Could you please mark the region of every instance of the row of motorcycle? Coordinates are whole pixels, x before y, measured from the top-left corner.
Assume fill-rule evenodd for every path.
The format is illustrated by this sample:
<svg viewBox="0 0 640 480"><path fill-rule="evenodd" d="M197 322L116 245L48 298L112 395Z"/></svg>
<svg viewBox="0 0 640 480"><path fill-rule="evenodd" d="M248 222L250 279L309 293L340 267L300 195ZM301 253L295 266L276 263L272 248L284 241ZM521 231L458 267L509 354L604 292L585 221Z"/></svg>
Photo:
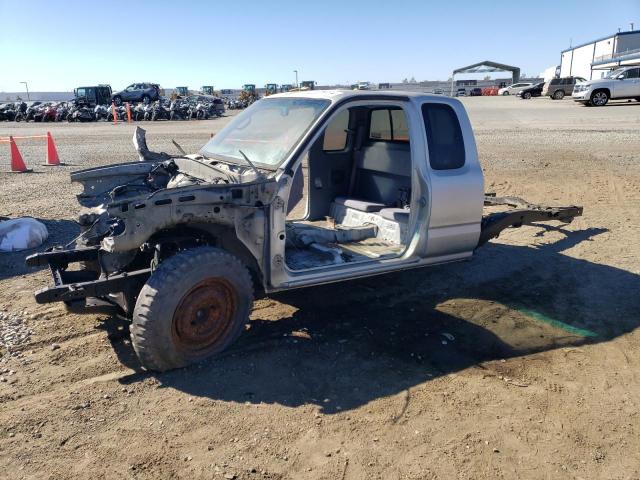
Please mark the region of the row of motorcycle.
<svg viewBox="0 0 640 480"><path fill-rule="evenodd" d="M74 101L60 102L28 102L20 101L18 102L0 104L0 121L32 122L90 122L103 120L108 121L113 121L115 115L119 121L128 121L128 114L126 105L115 106L115 111L112 105L98 105L94 107L89 107L84 104ZM184 99L176 99L171 101L164 99L147 104L141 103L130 105L131 120L137 121L176 120L187 120L192 119L203 120L222 116L224 112L224 103L204 102L190 102Z"/></svg>

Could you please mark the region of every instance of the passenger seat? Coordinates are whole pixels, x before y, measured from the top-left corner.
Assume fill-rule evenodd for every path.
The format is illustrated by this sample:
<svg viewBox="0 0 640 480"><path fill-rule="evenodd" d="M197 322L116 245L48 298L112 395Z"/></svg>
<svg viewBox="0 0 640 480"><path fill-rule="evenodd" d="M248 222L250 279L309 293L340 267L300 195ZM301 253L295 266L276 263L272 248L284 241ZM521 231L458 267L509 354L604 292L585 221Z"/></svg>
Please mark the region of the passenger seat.
<svg viewBox="0 0 640 480"><path fill-rule="evenodd" d="M360 211L369 213L374 212L378 212L388 206L386 204L353 198L341 197L336 197L334 201L337 204L342 205L348 208L352 208Z"/></svg>
<svg viewBox="0 0 640 480"><path fill-rule="evenodd" d="M381 217L386 219L400 223L408 223L410 211L408 208L383 208L378 212Z"/></svg>
<svg viewBox="0 0 640 480"><path fill-rule="evenodd" d="M351 183L348 195L335 198L334 202L345 207L368 213L380 212L384 209L390 210L386 215L402 217L408 215L403 215L403 209L391 208L398 205L398 201L402 191L409 192L411 184L411 157L409 143L394 143L379 141L363 146L354 160Z"/></svg>

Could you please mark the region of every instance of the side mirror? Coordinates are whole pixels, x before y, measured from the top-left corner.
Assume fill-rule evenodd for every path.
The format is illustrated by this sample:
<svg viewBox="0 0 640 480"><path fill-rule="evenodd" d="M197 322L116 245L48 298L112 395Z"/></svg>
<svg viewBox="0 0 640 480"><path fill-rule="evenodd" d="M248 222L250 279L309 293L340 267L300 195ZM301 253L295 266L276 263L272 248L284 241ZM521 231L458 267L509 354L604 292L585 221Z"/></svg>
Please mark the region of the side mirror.
<svg viewBox="0 0 640 480"><path fill-rule="evenodd" d="M617 80L621 80L625 79L625 78L624 74L621 74L615 78L619 79Z"/></svg>

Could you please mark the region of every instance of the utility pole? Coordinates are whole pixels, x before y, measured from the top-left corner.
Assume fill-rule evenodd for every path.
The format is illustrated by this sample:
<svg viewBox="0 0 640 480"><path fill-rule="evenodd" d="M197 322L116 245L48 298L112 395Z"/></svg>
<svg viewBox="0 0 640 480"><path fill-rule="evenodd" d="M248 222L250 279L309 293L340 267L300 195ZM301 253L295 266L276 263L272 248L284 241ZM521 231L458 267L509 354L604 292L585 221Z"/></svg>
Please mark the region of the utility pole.
<svg viewBox="0 0 640 480"><path fill-rule="evenodd" d="M298 81L298 70L294 70L295 76L295 84L296 88L299 88Z"/></svg>
<svg viewBox="0 0 640 480"><path fill-rule="evenodd" d="M28 101L30 101L30 97L28 87L28 85L26 81L22 81L24 82L19 82L25 85L27 96Z"/></svg>

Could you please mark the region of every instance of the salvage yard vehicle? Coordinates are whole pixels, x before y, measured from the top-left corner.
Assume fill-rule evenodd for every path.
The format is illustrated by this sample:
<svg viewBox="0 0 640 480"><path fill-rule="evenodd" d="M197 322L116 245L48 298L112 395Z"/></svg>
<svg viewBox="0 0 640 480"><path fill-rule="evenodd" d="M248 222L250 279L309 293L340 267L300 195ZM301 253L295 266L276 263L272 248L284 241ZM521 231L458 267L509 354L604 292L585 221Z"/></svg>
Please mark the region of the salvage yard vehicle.
<svg viewBox="0 0 640 480"><path fill-rule="evenodd" d="M84 187L77 200L86 208L78 217L83 231L74 248L56 247L27 257L28 266L49 266L55 284L34 294L37 303L64 302L71 308L81 308L96 298L118 306L131 321L131 342L144 368L161 371L184 366L223 351L241 334L248 320L255 292L259 295L467 259L479 248L507 228L543 221L569 222L583 213L581 206L549 207L533 205L514 197L497 197L486 194L471 123L461 102L452 98L415 93L344 91L308 91L273 95L257 102L235 118L195 154L172 155L149 151L142 128L133 135L140 161L72 172L71 179ZM483 215L483 207L488 205L502 210Z"/></svg>
<svg viewBox="0 0 640 480"><path fill-rule="evenodd" d="M603 106L607 104L610 99L635 99L640 102L640 67L627 67L614 70L601 79L592 80L576 85L573 91L572 96L573 100L588 106Z"/></svg>
<svg viewBox="0 0 640 480"><path fill-rule="evenodd" d="M112 95L112 99L115 104L119 106L124 102L142 102L146 104L159 99L160 97L160 87L158 84L148 83L134 83L123 90Z"/></svg>
<svg viewBox="0 0 640 480"><path fill-rule="evenodd" d="M89 107L95 107L98 105L105 105L111 103L112 91L110 85L100 84L102 85L81 87L74 89L75 100L77 104L84 104Z"/></svg>
<svg viewBox="0 0 640 480"><path fill-rule="evenodd" d="M541 82L530 86L521 90L516 95L522 99L527 100L533 97L538 97L542 95L542 92L545 82Z"/></svg>
<svg viewBox="0 0 640 480"><path fill-rule="evenodd" d="M542 96L548 96L553 100L561 100L568 95L572 95L572 93L576 84L586 82L586 78L578 77L569 76L571 77L556 78L552 79L544 84L542 91Z"/></svg>
<svg viewBox="0 0 640 480"><path fill-rule="evenodd" d="M528 87L533 84L529 82L520 82L522 83L517 83L507 86L503 87L498 90L498 95L502 95L506 96L511 95L515 95L523 89Z"/></svg>

